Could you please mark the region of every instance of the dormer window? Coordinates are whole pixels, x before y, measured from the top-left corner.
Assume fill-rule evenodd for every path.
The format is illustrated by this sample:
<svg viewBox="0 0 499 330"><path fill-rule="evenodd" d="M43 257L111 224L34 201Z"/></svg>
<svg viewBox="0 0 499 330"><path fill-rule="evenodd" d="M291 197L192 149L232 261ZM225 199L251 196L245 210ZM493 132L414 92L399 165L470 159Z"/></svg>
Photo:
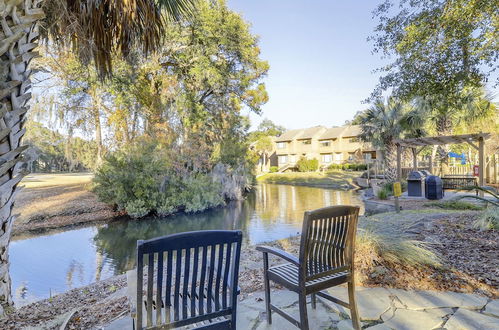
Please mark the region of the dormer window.
<svg viewBox="0 0 499 330"><path fill-rule="evenodd" d="M277 143L277 147L278 149L282 149L286 148L286 142L279 142Z"/></svg>

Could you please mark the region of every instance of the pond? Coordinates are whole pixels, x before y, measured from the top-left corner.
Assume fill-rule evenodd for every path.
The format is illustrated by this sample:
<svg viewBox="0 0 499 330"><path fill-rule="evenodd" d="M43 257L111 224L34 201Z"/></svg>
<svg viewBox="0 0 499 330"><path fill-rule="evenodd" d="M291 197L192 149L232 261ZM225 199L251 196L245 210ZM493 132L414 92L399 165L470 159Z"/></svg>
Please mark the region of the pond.
<svg viewBox="0 0 499 330"><path fill-rule="evenodd" d="M10 270L14 300L18 306L50 296L125 272L135 266L135 247L137 239L147 239L184 231L218 229L242 229L244 243L253 245L268 241L286 238L300 233L304 211L331 205L346 204L363 206L359 196L355 191L343 191L299 186L262 184L243 201L232 203L226 207L195 214L180 214L164 218L150 218L138 220L122 219L108 223L49 233L14 239L10 246Z"/></svg>

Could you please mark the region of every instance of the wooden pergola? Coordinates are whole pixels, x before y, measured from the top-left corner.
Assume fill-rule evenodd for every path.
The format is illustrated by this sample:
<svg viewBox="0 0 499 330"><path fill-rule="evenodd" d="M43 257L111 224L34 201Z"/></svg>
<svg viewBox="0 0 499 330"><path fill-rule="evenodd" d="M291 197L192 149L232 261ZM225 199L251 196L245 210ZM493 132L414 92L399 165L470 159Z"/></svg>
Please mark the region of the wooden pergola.
<svg viewBox="0 0 499 330"><path fill-rule="evenodd" d="M485 184L484 179L485 174L484 170L485 166L485 140L489 139L491 134L489 133L480 133L476 134L470 134L446 136L425 137L394 140L397 147L397 180L401 181L402 174L401 161L402 148L411 148L413 155L413 166L414 170L417 170L417 155L424 147L434 145L443 145L467 143L468 144L478 151L479 159L479 185L482 186ZM430 172L432 172L431 165L430 166ZM430 164L433 162L430 159Z"/></svg>

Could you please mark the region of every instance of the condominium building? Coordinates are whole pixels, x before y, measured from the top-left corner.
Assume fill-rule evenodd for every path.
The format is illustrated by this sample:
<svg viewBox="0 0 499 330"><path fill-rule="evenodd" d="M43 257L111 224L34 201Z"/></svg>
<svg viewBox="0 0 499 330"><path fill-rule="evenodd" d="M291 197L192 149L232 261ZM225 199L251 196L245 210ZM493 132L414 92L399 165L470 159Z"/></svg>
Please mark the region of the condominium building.
<svg viewBox="0 0 499 330"><path fill-rule="evenodd" d="M360 126L354 125L335 127L329 128L322 126L316 126L311 128L290 130L285 132L274 140L274 150L271 157L266 157L265 165L260 159L260 170L265 171L272 166L277 166L281 171L294 169L298 160L302 157L309 159L317 159L319 162L319 167L324 168L332 164L353 163L358 163L373 159L379 158L379 152L369 143L360 141L359 136L361 131Z"/></svg>

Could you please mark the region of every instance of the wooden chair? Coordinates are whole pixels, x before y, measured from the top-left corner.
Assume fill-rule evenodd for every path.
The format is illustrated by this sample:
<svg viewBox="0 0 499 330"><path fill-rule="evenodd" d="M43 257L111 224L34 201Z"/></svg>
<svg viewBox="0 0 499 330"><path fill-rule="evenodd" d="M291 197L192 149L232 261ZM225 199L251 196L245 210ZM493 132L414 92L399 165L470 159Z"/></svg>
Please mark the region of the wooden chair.
<svg viewBox="0 0 499 330"><path fill-rule="evenodd" d="M242 235L242 231L197 231L170 235L145 241L137 241L137 269L127 273L128 288L131 305L131 313L134 320L134 329L167 329L191 325L196 326L200 329L236 329L236 311L238 290L238 275Z"/></svg>
<svg viewBox="0 0 499 330"><path fill-rule="evenodd" d="M316 295L329 300L350 309L354 329L360 329L360 325L355 298L354 267L354 250L359 208L352 206L333 206L305 212L300 247L299 258L279 249L266 246L258 246L257 250L263 252L265 294L267 318L267 323L272 324L272 317L271 312L276 312L299 328L308 330L308 325L306 301L306 296L311 294L311 302L312 308L316 309ZM271 303L269 281L273 281L299 294L299 302L300 320L297 320ZM344 302L321 291L348 282L349 303ZM284 259L287 263L269 268L268 253Z"/></svg>

